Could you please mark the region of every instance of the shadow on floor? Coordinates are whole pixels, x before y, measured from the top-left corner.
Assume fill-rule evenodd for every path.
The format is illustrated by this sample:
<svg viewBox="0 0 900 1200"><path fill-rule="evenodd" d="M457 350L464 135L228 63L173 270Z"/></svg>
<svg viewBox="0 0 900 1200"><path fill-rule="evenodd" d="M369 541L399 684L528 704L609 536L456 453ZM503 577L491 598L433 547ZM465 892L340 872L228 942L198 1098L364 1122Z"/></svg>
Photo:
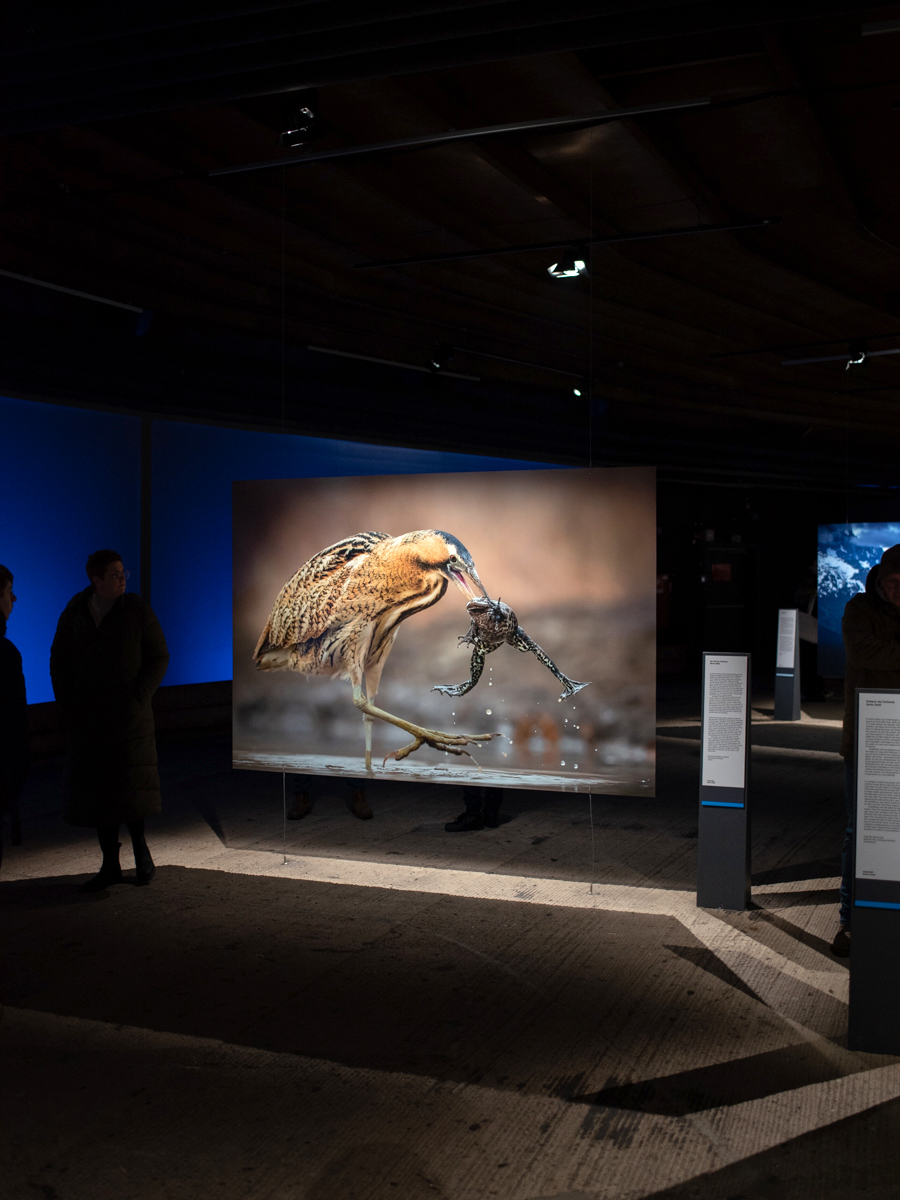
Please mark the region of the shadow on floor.
<svg viewBox="0 0 900 1200"><path fill-rule="evenodd" d="M868 1200L897 1200L897 1162L895 1154L885 1153L885 1147L896 1143L896 1131L900 1124L900 1099L892 1101L788 1141L781 1145L685 1183L647 1196L645 1200L802 1200L823 1196L847 1198L863 1196Z"/></svg>
<svg viewBox="0 0 900 1200"><path fill-rule="evenodd" d="M21 913L63 907L77 908L100 904L108 900L113 892L122 888L132 888L136 886L134 878L126 873L123 883L101 892L85 893L80 891L80 886L85 880L85 875L55 877L51 879L0 881L0 893L5 914Z"/></svg>
<svg viewBox="0 0 900 1200"><path fill-rule="evenodd" d="M753 887L771 884L799 882L812 879L824 879L838 877L841 872L841 857L837 854L835 856L806 862L794 863L754 873L752 877Z"/></svg>
<svg viewBox="0 0 900 1200"><path fill-rule="evenodd" d="M773 1015L672 917L585 910L346 886L160 865L151 887L121 885L84 897L71 877L0 883L0 903L4 908L4 1003L62 1015L203 1037L341 1063L544 1094L550 1079L569 1064L605 1061L607 1075L641 1059L651 1029L660 1045L704 1044L729 1054L737 1036L771 1038Z"/></svg>
<svg viewBox="0 0 900 1200"><path fill-rule="evenodd" d="M627 1085L612 1085L593 1095L572 1097L575 1102L676 1116L741 1103L777 1093L841 1077L847 1073L809 1044L803 1043L727 1062Z"/></svg>

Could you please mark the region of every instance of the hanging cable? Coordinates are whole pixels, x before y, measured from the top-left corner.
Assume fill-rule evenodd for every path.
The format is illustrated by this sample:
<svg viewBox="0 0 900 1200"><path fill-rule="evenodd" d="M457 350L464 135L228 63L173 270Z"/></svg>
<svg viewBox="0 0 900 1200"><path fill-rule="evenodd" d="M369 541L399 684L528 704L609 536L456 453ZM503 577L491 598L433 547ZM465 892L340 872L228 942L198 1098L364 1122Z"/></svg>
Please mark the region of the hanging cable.
<svg viewBox="0 0 900 1200"><path fill-rule="evenodd" d="M285 434L286 406L286 172L282 168L281 191L282 208L281 233L281 377L280 384L281 416L281 433ZM283 769L282 776L283 825L283 865L287 865L286 840L286 824L287 820L286 803L286 773Z"/></svg>
<svg viewBox="0 0 900 1200"><path fill-rule="evenodd" d="M594 280L593 259L591 258L591 270L588 276L589 282L588 356L588 369L586 395L588 414L588 446L589 468L592 468L593 446L593 322ZM589 169L589 217L591 242L594 238L594 137L595 131L592 126L590 136Z"/></svg>
<svg viewBox="0 0 900 1200"><path fill-rule="evenodd" d="M592 856L590 886L590 894L594 894L593 890L595 881L596 873L595 839L592 802L593 798L592 793L588 793L589 803L589 810L591 837L591 848Z"/></svg>
<svg viewBox="0 0 900 1200"><path fill-rule="evenodd" d="M588 366L586 396L588 408L588 433L589 469L593 464L593 336L594 262L591 258L591 270L589 274ZM594 234L594 130L592 126L590 138L589 171L589 210L590 236L593 242ZM590 892L593 896L593 891L596 873L595 836L593 816L592 793L588 793L591 837L591 871Z"/></svg>

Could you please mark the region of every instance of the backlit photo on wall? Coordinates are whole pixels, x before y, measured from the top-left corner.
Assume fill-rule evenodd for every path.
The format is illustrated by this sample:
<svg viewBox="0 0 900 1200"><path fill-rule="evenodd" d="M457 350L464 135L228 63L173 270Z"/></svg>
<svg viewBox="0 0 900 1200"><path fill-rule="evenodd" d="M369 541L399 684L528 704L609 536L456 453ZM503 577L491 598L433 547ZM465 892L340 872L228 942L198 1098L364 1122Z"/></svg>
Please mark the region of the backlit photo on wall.
<svg viewBox="0 0 900 1200"><path fill-rule="evenodd" d="M846 604L855 595L865 591L868 575L878 564L885 549L900 542L900 522L862 523L822 525L818 526L818 673L825 677L840 678L845 675L845 654L841 630L841 621Z"/></svg>
<svg viewBox="0 0 900 1200"><path fill-rule="evenodd" d="M236 482L233 486L234 672L234 766L251 769L529 788L652 794L654 778L655 672L655 472L650 468L596 468Z"/></svg>

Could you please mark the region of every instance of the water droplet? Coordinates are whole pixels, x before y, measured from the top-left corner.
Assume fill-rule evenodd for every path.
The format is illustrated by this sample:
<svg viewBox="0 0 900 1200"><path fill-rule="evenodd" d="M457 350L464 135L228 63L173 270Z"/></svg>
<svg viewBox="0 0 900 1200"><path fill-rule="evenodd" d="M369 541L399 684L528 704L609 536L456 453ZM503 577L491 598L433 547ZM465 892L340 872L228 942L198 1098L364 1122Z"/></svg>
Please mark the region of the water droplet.
<svg viewBox="0 0 900 1200"><path fill-rule="evenodd" d="M492 709L489 708L485 710L486 715L492 715Z"/></svg>

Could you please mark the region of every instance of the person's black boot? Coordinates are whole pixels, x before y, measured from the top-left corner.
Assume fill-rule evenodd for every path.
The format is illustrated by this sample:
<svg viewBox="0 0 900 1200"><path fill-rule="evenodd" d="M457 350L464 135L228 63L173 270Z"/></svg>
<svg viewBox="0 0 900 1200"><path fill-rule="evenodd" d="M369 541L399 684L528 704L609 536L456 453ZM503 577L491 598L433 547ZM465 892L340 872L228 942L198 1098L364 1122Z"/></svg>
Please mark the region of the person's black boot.
<svg viewBox="0 0 900 1200"><path fill-rule="evenodd" d="M463 798L465 805L465 811L454 820L444 825L445 831L450 832L477 831L484 828L484 822L482 818L482 808L483 802L478 789L468 788L463 790Z"/></svg>
<svg viewBox="0 0 900 1200"><path fill-rule="evenodd" d="M488 828L497 828L500 824L499 812L503 796L502 789L488 788L486 792L482 811L484 826Z"/></svg>
<svg viewBox="0 0 900 1200"><path fill-rule="evenodd" d="M137 886L144 886L150 883L156 871L144 834L144 820L129 822L128 827L131 837L136 869L135 882Z"/></svg>
<svg viewBox="0 0 900 1200"><path fill-rule="evenodd" d="M850 957L851 942L850 927L849 923L842 922L831 944L832 953L836 956L841 957Z"/></svg>
<svg viewBox="0 0 900 1200"><path fill-rule="evenodd" d="M80 886L79 890L83 892L96 892L123 881L122 871L119 862L119 854L120 844L118 840L118 824L98 827L98 838L103 854L103 860L100 870L96 875Z"/></svg>
<svg viewBox="0 0 900 1200"><path fill-rule="evenodd" d="M352 790L351 795L351 811L353 815L359 819L364 820L373 819L374 814L369 805L366 797L364 788L357 788Z"/></svg>
<svg viewBox="0 0 900 1200"><path fill-rule="evenodd" d="M294 792L294 801L292 806L286 815L288 820L299 820L309 815L312 811L312 807L309 796L309 792L305 790L298 790Z"/></svg>

